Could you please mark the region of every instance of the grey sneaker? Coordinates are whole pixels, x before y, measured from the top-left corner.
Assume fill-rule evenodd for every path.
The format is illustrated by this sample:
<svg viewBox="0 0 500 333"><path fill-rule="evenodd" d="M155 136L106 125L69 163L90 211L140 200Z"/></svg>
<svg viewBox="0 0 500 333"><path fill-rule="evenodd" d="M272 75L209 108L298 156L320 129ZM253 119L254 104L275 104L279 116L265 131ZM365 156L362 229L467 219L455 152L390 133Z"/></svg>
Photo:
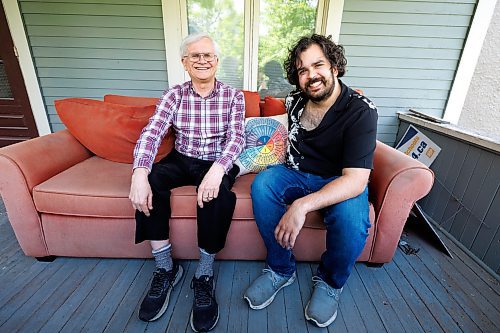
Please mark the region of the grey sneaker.
<svg viewBox="0 0 500 333"><path fill-rule="evenodd" d="M305 318L310 321L311 321L319 327L325 327L331 324L336 319L338 307L339 298L343 288L337 289L333 288L317 276L313 276L312 280L314 283L314 291L305 309Z"/></svg>
<svg viewBox="0 0 500 333"><path fill-rule="evenodd" d="M296 277L295 273L289 278L281 276L270 269L263 269L262 273L249 287L245 292L244 297L248 302L251 308L257 310L267 307L274 299L279 290L291 284L295 281Z"/></svg>

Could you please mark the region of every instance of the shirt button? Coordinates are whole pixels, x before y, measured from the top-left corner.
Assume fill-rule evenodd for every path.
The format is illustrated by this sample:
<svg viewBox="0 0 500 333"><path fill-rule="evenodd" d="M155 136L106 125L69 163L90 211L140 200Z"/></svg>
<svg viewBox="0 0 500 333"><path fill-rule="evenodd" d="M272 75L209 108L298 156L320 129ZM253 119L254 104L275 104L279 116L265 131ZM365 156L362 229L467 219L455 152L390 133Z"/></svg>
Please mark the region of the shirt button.
<svg viewBox="0 0 500 333"><path fill-rule="evenodd" d="M304 156L301 156L301 159L304 159Z"/></svg>

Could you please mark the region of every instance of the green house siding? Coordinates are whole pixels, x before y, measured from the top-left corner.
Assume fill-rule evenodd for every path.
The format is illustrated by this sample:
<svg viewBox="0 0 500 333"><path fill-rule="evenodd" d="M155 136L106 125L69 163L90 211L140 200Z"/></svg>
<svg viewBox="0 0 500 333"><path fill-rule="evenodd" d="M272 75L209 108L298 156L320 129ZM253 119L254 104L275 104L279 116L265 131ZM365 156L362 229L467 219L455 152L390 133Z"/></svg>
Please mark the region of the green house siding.
<svg viewBox="0 0 500 333"><path fill-rule="evenodd" d="M394 1L350 0L345 2L339 42L345 46L348 63L348 70L343 80L351 86L359 88L378 106L379 114L378 139L392 145L396 138L398 123L396 113L413 108L440 118L443 114L476 4L475 0L440 0L436 1L416 0Z"/></svg>
<svg viewBox="0 0 500 333"><path fill-rule="evenodd" d="M52 130L56 131L64 128L54 108L54 100L69 97L79 97L101 99L104 94L117 94L137 96L160 96L162 91L168 87L161 0L109 0L101 1L79 0L23 1L19 3L49 119Z"/></svg>

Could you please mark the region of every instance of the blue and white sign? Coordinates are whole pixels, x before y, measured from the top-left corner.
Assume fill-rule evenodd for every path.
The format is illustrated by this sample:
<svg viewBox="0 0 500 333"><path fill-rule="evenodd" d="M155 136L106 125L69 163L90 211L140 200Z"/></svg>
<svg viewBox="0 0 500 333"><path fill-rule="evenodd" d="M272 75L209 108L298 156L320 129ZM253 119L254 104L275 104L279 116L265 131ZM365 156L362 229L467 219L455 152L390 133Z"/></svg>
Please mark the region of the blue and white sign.
<svg viewBox="0 0 500 333"><path fill-rule="evenodd" d="M396 147L396 149L417 160L429 167L435 159L441 150L441 148L434 143L426 136L417 129L411 125L410 125L402 138Z"/></svg>

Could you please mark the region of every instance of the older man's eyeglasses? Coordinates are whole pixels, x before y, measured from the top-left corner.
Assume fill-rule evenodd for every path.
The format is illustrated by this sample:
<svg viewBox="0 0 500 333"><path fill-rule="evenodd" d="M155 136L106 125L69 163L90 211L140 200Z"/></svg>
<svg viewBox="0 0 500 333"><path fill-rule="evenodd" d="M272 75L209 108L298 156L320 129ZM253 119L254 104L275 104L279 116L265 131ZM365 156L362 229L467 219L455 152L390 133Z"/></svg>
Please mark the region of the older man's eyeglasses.
<svg viewBox="0 0 500 333"><path fill-rule="evenodd" d="M217 56L213 53L191 53L187 55L182 58L188 58L190 61L195 62L201 61L202 57L205 61L210 62L211 62L215 60Z"/></svg>

